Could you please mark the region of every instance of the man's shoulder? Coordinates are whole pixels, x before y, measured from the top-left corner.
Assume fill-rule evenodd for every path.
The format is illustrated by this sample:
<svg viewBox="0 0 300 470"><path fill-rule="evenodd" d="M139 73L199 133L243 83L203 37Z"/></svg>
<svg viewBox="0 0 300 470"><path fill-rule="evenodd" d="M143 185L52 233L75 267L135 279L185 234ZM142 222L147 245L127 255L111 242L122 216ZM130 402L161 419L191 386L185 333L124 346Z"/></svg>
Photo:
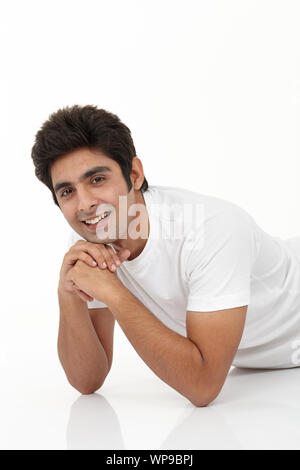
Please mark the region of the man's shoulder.
<svg viewBox="0 0 300 470"><path fill-rule="evenodd" d="M159 204L161 203L188 204L203 204L209 209L229 210L243 210L237 204L229 200L217 196L204 193L191 189L184 188L182 187L170 186L150 185L148 189L145 193L151 202Z"/></svg>
<svg viewBox="0 0 300 470"><path fill-rule="evenodd" d="M186 224L189 231L190 228L189 223L195 228L203 228L207 226L224 225L244 224L246 219L251 219L250 214L237 204L231 201L219 197L190 190L184 188L164 186L152 186L147 196L147 205L157 215L158 213L162 221L174 221L177 225Z"/></svg>

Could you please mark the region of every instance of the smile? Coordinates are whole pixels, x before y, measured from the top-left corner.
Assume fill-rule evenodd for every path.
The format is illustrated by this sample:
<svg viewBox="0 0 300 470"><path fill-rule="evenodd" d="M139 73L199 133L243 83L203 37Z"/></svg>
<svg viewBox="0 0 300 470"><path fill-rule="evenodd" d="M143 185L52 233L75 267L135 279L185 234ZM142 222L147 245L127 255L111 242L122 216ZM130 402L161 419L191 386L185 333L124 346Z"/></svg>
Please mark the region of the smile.
<svg viewBox="0 0 300 470"><path fill-rule="evenodd" d="M110 213L111 212L107 211L103 214L93 219L92 219L84 221L82 222L85 223L87 225L94 225L98 223L102 220L106 218Z"/></svg>

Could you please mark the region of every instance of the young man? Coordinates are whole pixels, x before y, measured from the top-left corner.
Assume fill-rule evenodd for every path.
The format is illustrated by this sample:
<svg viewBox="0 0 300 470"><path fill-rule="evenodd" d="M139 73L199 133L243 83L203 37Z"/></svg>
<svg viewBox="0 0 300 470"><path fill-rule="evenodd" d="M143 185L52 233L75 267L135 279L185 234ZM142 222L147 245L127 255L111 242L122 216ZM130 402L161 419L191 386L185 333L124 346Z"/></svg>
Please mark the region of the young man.
<svg viewBox="0 0 300 470"><path fill-rule="evenodd" d="M117 116L94 106L74 106L62 109L51 115L37 134L32 153L36 176L51 190L55 204L59 207L72 229L72 246L63 258L58 288L60 319L58 339L58 354L69 382L82 394L92 393L101 387L111 367L113 352L113 333L116 320L137 352L155 374L197 406L206 406L219 395L231 366L267 368L288 368L300 365L300 238L289 241L273 237L262 230L248 213L229 201L177 188L148 185L141 161L136 154L130 131Z"/></svg>

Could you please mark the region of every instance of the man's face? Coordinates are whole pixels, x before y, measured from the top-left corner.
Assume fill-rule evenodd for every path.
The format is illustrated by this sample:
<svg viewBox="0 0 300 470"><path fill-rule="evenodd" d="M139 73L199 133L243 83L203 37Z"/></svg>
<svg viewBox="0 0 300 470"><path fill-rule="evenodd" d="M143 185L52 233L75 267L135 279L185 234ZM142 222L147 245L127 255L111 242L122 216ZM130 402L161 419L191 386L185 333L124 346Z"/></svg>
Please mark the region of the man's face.
<svg viewBox="0 0 300 470"><path fill-rule="evenodd" d="M56 160L51 166L51 177L57 200L64 216L71 227L85 240L95 243L111 243L120 237L119 229L120 195L122 200L127 202L126 214L122 213L122 220L127 216L127 226L130 221L128 215L128 208L136 202L136 196L140 191L135 190L134 185L129 193L128 188L120 167L117 162L97 151L92 151L88 149L79 149ZM144 178L142 168L136 156L133 162L133 169L137 168L137 174L133 171L135 177L132 181L141 180L140 187ZM107 212L110 208L114 209L109 216L97 224L88 225L84 222L87 218L91 220ZM112 238L107 229L108 224L115 229L116 238ZM124 211L125 204L120 207ZM113 215L115 210L115 218Z"/></svg>

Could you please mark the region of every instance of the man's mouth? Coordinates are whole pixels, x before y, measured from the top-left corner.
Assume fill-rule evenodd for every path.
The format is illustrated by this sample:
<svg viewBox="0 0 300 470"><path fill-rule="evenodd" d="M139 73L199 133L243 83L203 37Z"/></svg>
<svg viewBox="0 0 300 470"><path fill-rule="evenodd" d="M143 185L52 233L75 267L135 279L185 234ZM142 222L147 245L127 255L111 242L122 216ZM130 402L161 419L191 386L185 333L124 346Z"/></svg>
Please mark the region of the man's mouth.
<svg viewBox="0 0 300 470"><path fill-rule="evenodd" d="M92 219L86 220L81 222L83 223L90 229L95 230L99 223L101 223L101 225L105 225L107 223L105 222L101 222L108 218L111 213L111 211L105 211L104 213Z"/></svg>

